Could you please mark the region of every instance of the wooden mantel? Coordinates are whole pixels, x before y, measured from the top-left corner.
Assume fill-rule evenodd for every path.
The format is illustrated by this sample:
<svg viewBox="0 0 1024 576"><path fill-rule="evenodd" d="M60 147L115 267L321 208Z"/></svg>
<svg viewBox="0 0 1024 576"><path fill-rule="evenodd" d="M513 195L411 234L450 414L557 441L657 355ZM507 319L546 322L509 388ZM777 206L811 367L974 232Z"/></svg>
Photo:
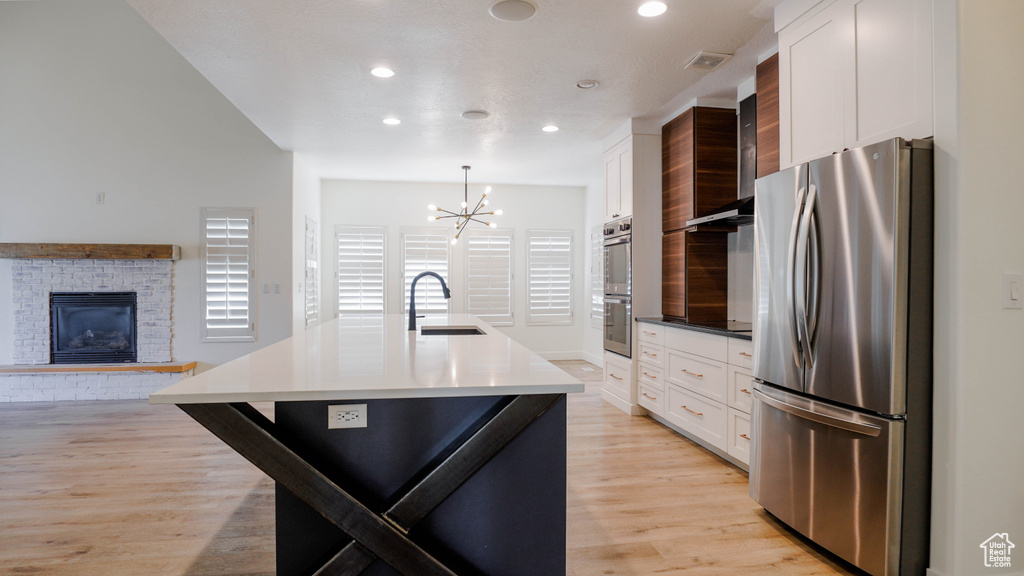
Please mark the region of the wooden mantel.
<svg viewBox="0 0 1024 576"><path fill-rule="evenodd" d="M175 245L127 244L75 244L53 243L0 243L0 258L13 259L116 259L126 260L133 259L159 259L180 260L180 247Z"/></svg>

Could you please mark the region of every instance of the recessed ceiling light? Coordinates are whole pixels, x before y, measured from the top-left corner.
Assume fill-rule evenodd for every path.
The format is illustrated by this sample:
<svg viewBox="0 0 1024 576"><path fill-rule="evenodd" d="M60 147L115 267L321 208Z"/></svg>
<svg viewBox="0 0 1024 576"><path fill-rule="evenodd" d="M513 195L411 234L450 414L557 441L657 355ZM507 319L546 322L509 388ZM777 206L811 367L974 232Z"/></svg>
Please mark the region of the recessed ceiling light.
<svg viewBox="0 0 1024 576"><path fill-rule="evenodd" d="M543 131L548 132L555 132L559 130L558 126L552 125L547 125L542 128Z"/></svg>
<svg viewBox="0 0 1024 576"><path fill-rule="evenodd" d="M383 123L387 125L397 125L401 123L400 119L394 118L389 118L391 117L383 119Z"/></svg>
<svg viewBox="0 0 1024 576"><path fill-rule="evenodd" d="M490 6L489 12L495 18L503 21L514 22L523 21L532 17L537 12L537 6L531 2L526 0L499 0Z"/></svg>
<svg viewBox="0 0 1024 576"><path fill-rule="evenodd" d="M470 110L462 113L461 116L466 119L475 120L480 120L488 118L490 114L486 111L482 110Z"/></svg>
<svg viewBox="0 0 1024 576"><path fill-rule="evenodd" d="M384 67L376 67L371 70L371 74L377 77L383 78L387 78L391 77L395 75L394 71L388 68Z"/></svg>
<svg viewBox="0 0 1024 576"><path fill-rule="evenodd" d="M581 89L585 89L585 90L594 88L598 86L599 82L595 80L582 80L578 82L577 81L576 86Z"/></svg>
<svg viewBox="0 0 1024 576"><path fill-rule="evenodd" d="M650 17L658 16L662 14L667 10L667 6L665 3L658 1L651 1L643 4L639 7L638 12L641 16Z"/></svg>

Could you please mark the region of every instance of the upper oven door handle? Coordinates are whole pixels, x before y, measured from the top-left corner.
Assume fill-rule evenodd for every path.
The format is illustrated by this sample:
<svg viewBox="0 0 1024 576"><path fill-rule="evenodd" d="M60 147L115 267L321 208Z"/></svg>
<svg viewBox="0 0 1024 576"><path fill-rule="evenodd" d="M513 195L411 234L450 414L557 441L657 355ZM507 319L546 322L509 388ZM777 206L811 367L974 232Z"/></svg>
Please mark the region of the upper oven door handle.
<svg viewBox="0 0 1024 576"><path fill-rule="evenodd" d="M615 296L605 295L603 299L604 303L626 304L630 304L630 297L619 297Z"/></svg>
<svg viewBox="0 0 1024 576"><path fill-rule="evenodd" d="M631 238L627 235L628 236L623 236L604 240L604 246L607 247L622 244L627 244L631 242Z"/></svg>

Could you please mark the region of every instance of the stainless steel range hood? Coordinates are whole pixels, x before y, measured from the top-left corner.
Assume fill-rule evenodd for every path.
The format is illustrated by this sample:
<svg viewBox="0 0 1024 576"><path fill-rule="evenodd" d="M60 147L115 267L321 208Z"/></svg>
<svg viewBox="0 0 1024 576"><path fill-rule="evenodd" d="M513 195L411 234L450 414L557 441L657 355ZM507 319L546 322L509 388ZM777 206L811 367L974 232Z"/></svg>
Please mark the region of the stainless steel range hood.
<svg viewBox="0 0 1024 576"><path fill-rule="evenodd" d="M744 225L753 223L754 201L754 197L752 196L734 201L723 206L712 213L686 222L686 227L711 224L718 225Z"/></svg>

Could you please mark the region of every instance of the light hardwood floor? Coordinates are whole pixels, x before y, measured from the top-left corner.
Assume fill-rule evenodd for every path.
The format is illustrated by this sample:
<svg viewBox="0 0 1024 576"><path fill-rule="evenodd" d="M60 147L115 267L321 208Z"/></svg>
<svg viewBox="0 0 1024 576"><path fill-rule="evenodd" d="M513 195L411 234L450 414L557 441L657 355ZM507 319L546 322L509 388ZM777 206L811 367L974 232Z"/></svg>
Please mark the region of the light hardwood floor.
<svg viewBox="0 0 1024 576"><path fill-rule="evenodd" d="M184 575L273 575L273 482L173 406L150 406L143 401L0 404L0 575L42 574L55 576ZM599 399L601 369L584 362L564 361L555 363L587 383L587 393L570 395L568 437L568 576L678 574L697 576L759 574L800 575L852 574L784 529L746 496L746 474L648 418L627 416Z"/></svg>

